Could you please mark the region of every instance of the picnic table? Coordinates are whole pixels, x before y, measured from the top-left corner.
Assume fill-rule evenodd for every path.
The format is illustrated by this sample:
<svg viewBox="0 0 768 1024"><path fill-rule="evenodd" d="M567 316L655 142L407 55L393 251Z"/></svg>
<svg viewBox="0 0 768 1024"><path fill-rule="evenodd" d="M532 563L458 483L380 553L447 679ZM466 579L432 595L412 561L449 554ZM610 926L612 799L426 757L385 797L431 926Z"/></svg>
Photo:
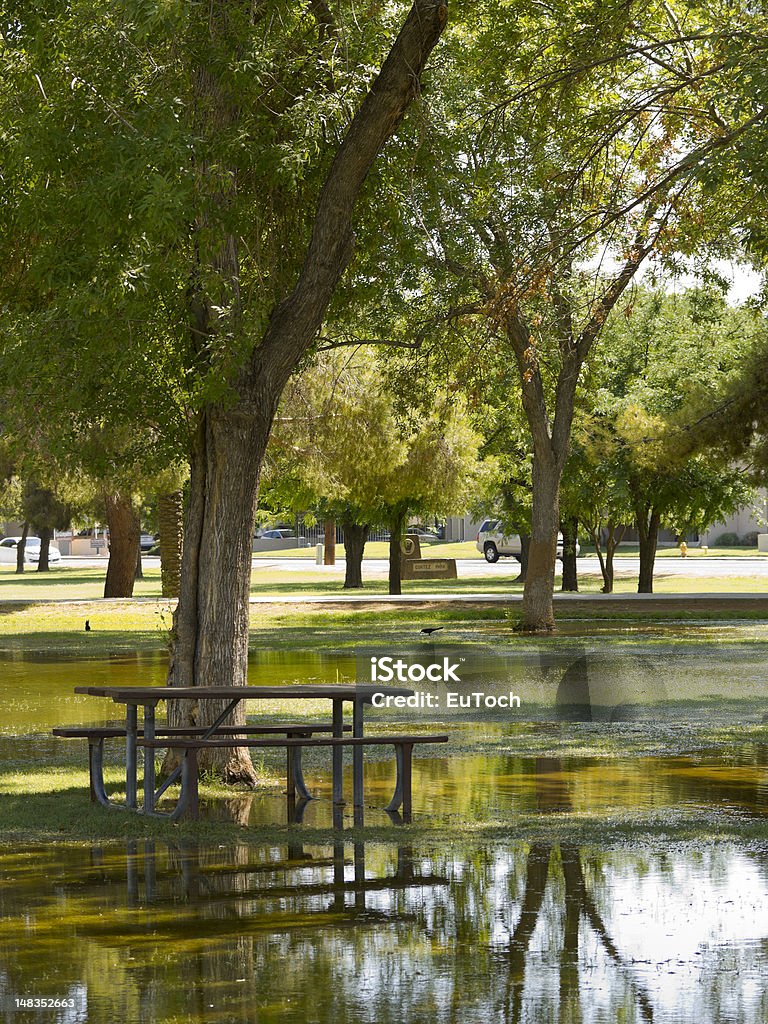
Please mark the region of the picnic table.
<svg viewBox="0 0 768 1024"><path fill-rule="evenodd" d="M54 729L58 736L85 736L89 739L92 799L108 806L122 806L143 814L157 815L157 802L173 782L181 780L181 791L176 809L167 816L175 820L186 812L197 816L197 751L219 747L284 747L288 755L287 780L289 792L297 790L303 800L310 799L301 768L301 752L304 747L330 746L332 751L334 805L343 804L343 748L353 747L353 796L355 807L363 805L363 746L392 743L397 754L397 785L388 809L395 810L402 803L410 819L411 785L411 752L415 742L447 742L447 736L364 736L364 708L376 694L408 697L414 692L408 688L368 684L300 685L225 687L143 687L87 686L75 687L75 693L110 699L116 704L125 705L125 726L116 728ZM242 701L331 701L332 709L330 723L277 723L267 726L228 726L224 724ZM220 711L207 728L157 727L156 705L167 700L216 702ZM107 796L103 779L103 738L125 736L125 805L117 804ZM167 746L184 753L180 764L156 789L155 750ZM137 805L137 753L140 746L144 752L143 808ZM351 736L345 736L344 703L352 704ZM143 721L140 729L138 709L143 708ZM249 733L269 734L255 740ZM316 733L331 734L317 739Z"/></svg>

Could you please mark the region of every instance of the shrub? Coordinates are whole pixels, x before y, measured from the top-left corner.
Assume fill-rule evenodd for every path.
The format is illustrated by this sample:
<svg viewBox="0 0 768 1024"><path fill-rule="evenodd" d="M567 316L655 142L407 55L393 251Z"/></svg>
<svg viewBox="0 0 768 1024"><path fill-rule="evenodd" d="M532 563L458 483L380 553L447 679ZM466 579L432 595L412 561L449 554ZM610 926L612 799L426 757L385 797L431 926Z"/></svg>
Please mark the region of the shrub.
<svg viewBox="0 0 768 1024"><path fill-rule="evenodd" d="M718 536L715 542L715 547L733 547L738 546L740 542L738 537L735 533L727 532Z"/></svg>
<svg viewBox="0 0 768 1024"><path fill-rule="evenodd" d="M741 544L748 547L757 547L758 541L758 531L752 531L743 535L741 539Z"/></svg>

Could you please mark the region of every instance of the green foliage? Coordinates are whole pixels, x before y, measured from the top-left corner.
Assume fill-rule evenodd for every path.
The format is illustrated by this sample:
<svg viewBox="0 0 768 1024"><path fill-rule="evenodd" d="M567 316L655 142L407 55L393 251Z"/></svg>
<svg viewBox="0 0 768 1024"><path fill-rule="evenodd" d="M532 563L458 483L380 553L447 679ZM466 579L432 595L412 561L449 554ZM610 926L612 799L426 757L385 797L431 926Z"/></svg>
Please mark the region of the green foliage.
<svg viewBox="0 0 768 1024"><path fill-rule="evenodd" d="M320 354L314 365L295 378L287 392L279 413L268 457L267 480L270 500L290 504L295 512L319 506L321 515L370 524L387 524L395 507L413 515L442 515L462 511L480 482L481 472L477 459L479 440L471 428L460 401L433 395L431 407L412 411L408 420L399 416L390 394L384 386L380 366L372 350L360 350L351 356L340 351Z"/></svg>
<svg viewBox="0 0 768 1024"><path fill-rule="evenodd" d="M621 521L631 509L635 517L645 507L659 510L663 523L680 536L700 531L751 501L753 493L751 476L710 443L706 433L698 431L698 424L717 403L723 378L735 372L747 339L760 329L760 321L747 309L729 308L721 294L707 289L691 289L678 296L642 290L610 320L590 365L591 402L578 415L571 465L581 467L582 522Z"/></svg>

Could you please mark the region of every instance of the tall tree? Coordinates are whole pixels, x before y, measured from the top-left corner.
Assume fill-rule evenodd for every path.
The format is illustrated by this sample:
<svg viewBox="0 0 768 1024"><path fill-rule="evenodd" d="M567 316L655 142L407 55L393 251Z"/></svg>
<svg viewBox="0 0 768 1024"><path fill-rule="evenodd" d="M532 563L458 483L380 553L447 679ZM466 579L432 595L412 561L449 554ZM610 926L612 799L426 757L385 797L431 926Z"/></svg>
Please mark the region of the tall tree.
<svg viewBox="0 0 768 1024"><path fill-rule="evenodd" d="M580 478L585 521L591 520L593 532L607 528L609 554L622 518L637 527L640 545L639 592L652 592L654 563L660 527L669 527L682 536L702 530L748 503L752 496L753 475L731 459L698 427L719 404L724 379L733 378L746 350L763 331L762 319L749 309L731 309L717 288L698 288L676 295L641 290L608 325L592 359L590 409L581 410L577 435L583 463ZM608 561L604 573L607 590L610 581ZM606 517L599 523L600 510Z"/></svg>
<svg viewBox="0 0 768 1024"><path fill-rule="evenodd" d="M384 525L391 529L390 592L400 593L400 539L409 515L448 514L465 508L481 479L477 455L479 439L471 428L459 397L435 394L405 415L386 386L381 364L371 349L359 348L351 355L339 351L322 353L314 365L293 379L280 410L270 450L269 478L274 481L272 491L296 512L315 507L321 518L331 514L341 522L345 533L347 568L345 587L362 586L361 562L369 526Z"/></svg>
<svg viewBox="0 0 768 1024"><path fill-rule="evenodd" d="M469 317L483 319L486 342L506 350L510 368L508 387L520 392L534 450L532 533L521 628L546 631L554 626L552 597L559 513L559 487L568 452L577 392L583 368L610 314L646 260L732 247L739 211L723 203L735 185L724 171L740 147L758 147L767 115L762 16L743 3L725 13L717 4L685 8L665 3L582 6L556 4L521 17L515 9L485 5L454 26L433 117L423 132L410 194L425 238L422 278L409 286L410 319L416 339L452 338L451 361L461 375L484 351L462 343L461 332ZM758 182L744 175L741 186L759 201Z"/></svg>
<svg viewBox="0 0 768 1024"><path fill-rule="evenodd" d="M25 10L7 35L2 55L5 87L0 102L12 128L4 136L8 188L0 205L13 279L23 287L6 290L17 328L25 317L39 331L41 318L34 305L44 293L53 335L84 351L79 370L96 380L97 353L109 347L116 412L145 404L153 417L168 404L164 391L174 398L184 426L170 441L187 448L192 468L170 684L242 684L246 681L251 537L260 470L277 404L290 374L313 343L335 290L354 253L353 214L369 170L421 88L421 74L447 20L446 4L432 0L415 0L408 12L398 3L361 25L354 10L273 0L249 6L217 0L204 9L193 5L138 9L82 0L50 20ZM220 766L228 778L255 779L248 759L235 753ZM140 404L127 380L135 369L152 387ZM170 387L157 367L170 368Z"/></svg>

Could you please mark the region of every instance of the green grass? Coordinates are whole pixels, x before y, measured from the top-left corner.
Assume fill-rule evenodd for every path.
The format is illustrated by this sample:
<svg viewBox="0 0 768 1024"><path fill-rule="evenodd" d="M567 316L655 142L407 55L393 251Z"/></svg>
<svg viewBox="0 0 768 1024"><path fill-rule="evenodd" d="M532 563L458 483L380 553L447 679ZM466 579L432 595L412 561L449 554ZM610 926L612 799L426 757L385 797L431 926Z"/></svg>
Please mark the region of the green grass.
<svg viewBox="0 0 768 1024"><path fill-rule="evenodd" d="M689 544L686 557L695 559L702 558L768 558L768 552L761 552L755 547L713 547L705 548L695 547ZM616 558L635 557L639 556L639 545L635 543L627 543L620 546L616 553ZM671 558L679 559L682 557L678 546L662 546L658 548L656 558ZM583 543L581 547L581 555L595 555L595 549L591 544Z"/></svg>
<svg viewBox="0 0 768 1024"><path fill-rule="evenodd" d="M474 539L462 542L457 542L430 544L421 544L422 557L471 558L483 559L482 553L477 550ZM275 551L263 551L254 553L254 558L263 559L271 559L278 557L300 558L314 561L316 556L316 546L293 548ZM389 559L389 542L369 541L365 546L364 559ZM337 559L345 558L345 548L343 544L337 544L335 550Z"/></svg>
<svg viewBox="0 0 768 1024"><path fill-rule="evenodd" d="M18 577L10 567L0 567L0 601L90 601L100 599L103 592L104 571L100 569L64 566L47 573L28 572ZM251 595L255 597L343 594L341 569L318 571L312 569L297 572L258 566L252 572ZM521 594L523 585L514 582L508 573L502 573L490 565L482 575L451 580L421 580L403 582L403 593L428 595L432 593L476 594ZM665 574L663 561L657 569L654 586L657 593L725 593L768 592L766 578L744 574L732 577L709 577L693 578ZM136 581L134 598L161 599L159 569L147 569L143 580ZM602 584L599 574L581 572L579 578L580 591L586 594L599 592ZM374 595L387 593L387 582L383 576L366 580L363 591L352 592ZM616 593L633 593L636 589L635 578L616 579Z"/></svg>

